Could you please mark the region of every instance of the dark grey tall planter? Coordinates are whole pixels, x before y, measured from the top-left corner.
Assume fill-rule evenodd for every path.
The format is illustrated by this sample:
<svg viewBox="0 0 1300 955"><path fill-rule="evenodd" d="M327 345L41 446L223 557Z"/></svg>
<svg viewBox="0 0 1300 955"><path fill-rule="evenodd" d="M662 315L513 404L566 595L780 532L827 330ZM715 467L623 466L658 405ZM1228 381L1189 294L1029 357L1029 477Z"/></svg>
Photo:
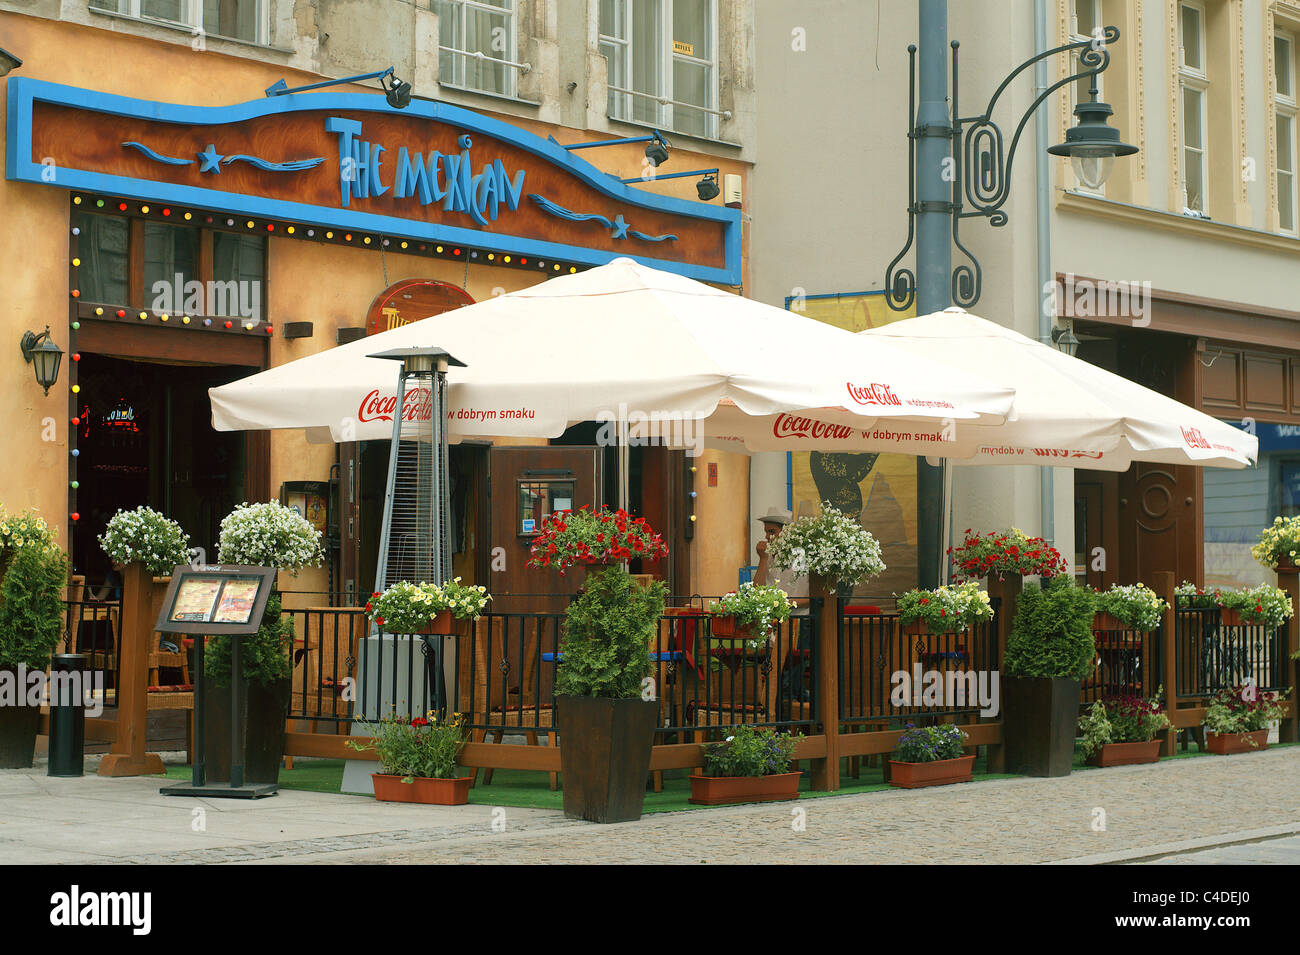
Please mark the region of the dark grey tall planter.
<svg viewBox="0 0 1300 955"><path fill-rule="evenodd" d="M1025 677L1004 676L1001 681L1002 697L1002 734L1008 772L1032 776L1066 776L1072 770L1082 680L1069 678Z"/></svg>
<svg viewBox="0 0 1300 955"><path fill-rule="evenodd" d="M617 699L558 696L556 700L565 816L601 823L633 821L641 817L652 746L659 713L659 701L644 701L638 698Z"/></svg>

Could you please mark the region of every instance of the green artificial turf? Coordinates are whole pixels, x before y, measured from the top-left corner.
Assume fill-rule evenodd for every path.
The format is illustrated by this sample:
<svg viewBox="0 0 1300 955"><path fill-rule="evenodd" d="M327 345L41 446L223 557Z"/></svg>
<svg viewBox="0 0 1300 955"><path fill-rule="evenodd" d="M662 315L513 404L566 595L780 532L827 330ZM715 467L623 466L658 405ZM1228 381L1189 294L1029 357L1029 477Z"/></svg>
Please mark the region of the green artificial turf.
<svg viewBox="0 0 1300 955"><path fill-rule="evenodd" d="M549 776L544 772L499 769L495 771L491 785L485 784L481 769L477 785L470 790L469 804L523 808L563 809L563 791L549 789ZM294 769L280 769L279 784L281 789L331 793L340 793L345 761L340 759L295 758ZM690 804L689 770L665 771L663 792L647 791L643 809L645 814L686 810L703 810L717 808ZM810 776L805 762L799 789L801 799L827 797L891 789L884 781L881 767L869 767L863 758L858 779L849 775L847 758L842 762L841 787L837 792L815 792L810 789ZM985 757L981 755L974 765L974 782L1013 778L1015 774L993 774L986 771ZM191 768L185 765L168 766L164 778L181 781L191 779ZM1194 758L1213 755L1199 750L1194 743L1187 749L1161 760ZM1075 771L1090 771L1098 768L1081 763L1076 753ZM1270 744L1269 749L1300 745L1300 744Z"/></svg>

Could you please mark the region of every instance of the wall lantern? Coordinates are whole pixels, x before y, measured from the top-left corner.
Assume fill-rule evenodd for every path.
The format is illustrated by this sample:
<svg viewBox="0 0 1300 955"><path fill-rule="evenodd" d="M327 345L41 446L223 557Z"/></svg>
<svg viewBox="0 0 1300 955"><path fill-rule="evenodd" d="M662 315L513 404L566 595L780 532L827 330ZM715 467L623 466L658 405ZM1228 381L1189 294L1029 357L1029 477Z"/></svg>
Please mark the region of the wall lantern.
<svg viewBox="0 0 1300 955"><path fill-rule="evenodd" d="M401 109L409 105L412 93L412 85L396 77L394 73L395 68L391 66L385 70L314 83L292 88L288 87L284 79L279 80L265 91L266 96L278 96L319 89L331 86L377 79L384 90L388 104L394 108Z"/></svg>
<svg viewBox="0 0 1300 955"><path fill-rule="evenodd" d="M1080 343L1073 333L1071 322L1063 326L1053 326L1051 333L1052 341L1057 348L1069 357L1075 357L1079 347Z"/></svg>
<svg viewBox="0 0 1300 955"><path fill-rule="evenodd" d="M56 383L63 352L50 338L49 326L44 332L38 335L30 331L25 331L20 341L20 349L25 361L32 365L37 382L42 386L47 397L51 387Z"/></svg>

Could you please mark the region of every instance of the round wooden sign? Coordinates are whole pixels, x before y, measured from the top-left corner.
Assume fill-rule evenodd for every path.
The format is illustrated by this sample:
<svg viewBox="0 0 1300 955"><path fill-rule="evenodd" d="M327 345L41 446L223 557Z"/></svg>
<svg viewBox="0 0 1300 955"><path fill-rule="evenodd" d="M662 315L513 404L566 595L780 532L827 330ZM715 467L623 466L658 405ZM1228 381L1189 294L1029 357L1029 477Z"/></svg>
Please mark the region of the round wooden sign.
<svg viewBox="0 0 1300 955"><path fill-rule="evenodd" d="M366 322L366 335L372 335L474 303L474 299L461 288L441 281L412 279L396 283L377 296L368 310Z"/></svg>

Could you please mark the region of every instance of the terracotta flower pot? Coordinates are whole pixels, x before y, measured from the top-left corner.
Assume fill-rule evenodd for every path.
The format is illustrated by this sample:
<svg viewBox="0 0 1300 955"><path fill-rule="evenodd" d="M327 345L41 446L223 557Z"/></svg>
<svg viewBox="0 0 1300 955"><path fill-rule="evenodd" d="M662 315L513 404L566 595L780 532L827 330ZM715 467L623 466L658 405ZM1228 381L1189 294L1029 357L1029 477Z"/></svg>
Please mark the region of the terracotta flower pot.
<svg viewBox="0 0 1300 955"><path fill-rule="evenodd" d="M1206 732L1206 747L1209 752L1221 755L1226 755L1259 751L1268 749L1268 729L1262 729L1257 731L1238 733L1221 733Z"/></svg>
<svg viewBox="0 0 1300 955"><path fill-rule="evenodd" d="M403 802L436 805L463 805L467 803L470 784L473 780L472 776L449 778L431 778L417 777L410 783L404 783L402 775L372 774L375 798L382 801Z"/></svg>
<svg viewBox="0 0 1300 955"><path fill-rule="evenodd" d="M710 632L713 637L722 638L754 639L755 635L751 627L738 625L734 616L716 614L711 617Z"/></svg>
<svg viewBox="0 0 1300 955"><path fill-rule="evenodd" d="M970 755L946 760L923 762L907 762L889 759L890 773L890 786L902 788L919 788L973 781L972 770L976 756Z"/></svg>
<svg viewBox="0 0 1300 955"><path fill-rule="evenodd" d="M690 776L691 794L689 801L694 804L711 805L789 800L798 798L798 788L801 772L797 771L789 773L761 776L736 777Z"/></svg>
<svg viewBox="0 0 1300 955"><path fill-rule="evenodd" d="M1231 608L1221 608L1220 613L1220 623L1224 626L1241 626L1244 622L1240 610Z"/></svg>
<svg viewBox="0 0 1300 955"><path fill-rule="evenodd" d="M443 610L433 617L428 626L422 633L430 635L437 635L450 636L456 634L456 620L450 610Z"/></svg>
<svg viewBox="0 0 1300 955"><path fill-rule="evenodd" d="M1145 742L1120 742L1104 744L1099 751L1093 754L1087 761L1090 765L1101 767L1150 763L1157 762L1159 758L1160 740L1155 739Z"/></svg>
<svg viewBox="0 0 1300 955"><path fill-rule="evenodd" d="M1094 632L1099 631L1123 631L1131 629L1129 626L1111 614L1103 612L1096 612L1093 617L1091 628Z"/></svg>

